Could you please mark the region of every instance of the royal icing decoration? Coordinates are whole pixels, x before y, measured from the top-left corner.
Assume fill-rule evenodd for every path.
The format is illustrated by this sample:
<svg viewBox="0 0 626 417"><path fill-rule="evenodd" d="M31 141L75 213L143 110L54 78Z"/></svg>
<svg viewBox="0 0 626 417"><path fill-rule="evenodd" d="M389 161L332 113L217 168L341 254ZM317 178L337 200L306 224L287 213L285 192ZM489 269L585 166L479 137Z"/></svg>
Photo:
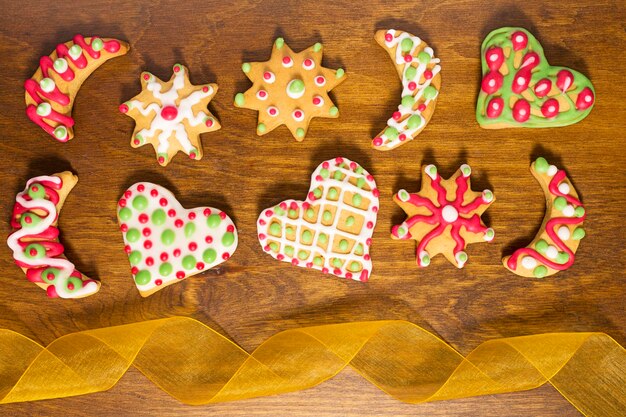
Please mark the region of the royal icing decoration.
<svg viewBox="0 0 626 417"><path fill-rule="evenodd" d="M536 237L527 247L516 250L512 255L503 258L503 263L506 268L518 275L528 277L543 278L567 269L573 265L580 241L585 235L585 231L582 226L586 213L575 189L565 172L548 163L542 156L531 164L531 172L541 185L546 197L546 214L542 225Z"/></svg>
<svg viewBox="0 0 626 417"><path fill-rule="evenodd" d="M276 259L298 266L315 269L341 277L366 282L371 275L372 265L369 249L379 207L379 194L374 178L358 164L345 158L338 157L321 163L312 174L310 190L305 201L286 200L271 208L262 211L257 221L258 237L263 249Z"/></svg>
<svg viewBox="0 0 626 417"><path fill-rule="evenodd" d="M297 141L302 141L306 135L311 119L317 117L334 118L338 117L338 110L329 97L327 93L346 79L344 69L333 70L322 67L322 45L318 43L303 51L296 53L291 50L282 38L277 38L274 44L270 60L263 62L244 63L241 68L248 78L253 82L253 86L244 93L238 93L235 98L235 106L258 111L257 135L263 135L283 124L287 126Z"/></svg>
<svg viewBox="0 0 626 417"><path fill-rule="evenodd" d="M482 222L481 216L495 200L493 192L486 189L482 193L471 190L470 180L471 168L464 163L452 177L446 180L442 179L434 165L423 166L422 186L418 193L410 193L401 188L393 199L409 216L403 223L392 228L392 238L404 240L413 239L417 241L416 257L418 266L425 267L429 265L433 257L441 253L452 263L459 268L463 267L469 258L465 251L467 244L494 240L494 231Z"/></svg>
<svg viewBox="0 0 626 417"><path fill-rule="evenodd" d="M24 83L27 116L50 135L60 142L66 142L73 138L73 132L74 120L71 116L74 99L84 81L92 72L109 59L126 54L129 48L128 44L116 39L93 37L84 38L80 35L75 35L73 40L57 45L56 49L48 56L40 57L40 64L35 74Z"/></svg>
<svg viewBox="0 0 626 417"><path fill-rule="evenodd" d="M484 40L481 52L482 71L483 77L477 103L476 114L477 120L481 127L488 129L497 129L511 127L555 127L564 126L579 122L589 114L595 102L595 91L589 79L577 71L564 67L551 66L545 57L542 46L532 34L525 29L505 27L493 31Z"/></svg>
<svg viewBox="0 0 626 417"><path fill-rule="evenodd" d="M201 159L203 155L200 134L215 131L221 128L219 122L207 109L208 104L217 92L218 86L214 84L195 86L189 81L187 68L179 63L173 66L173 74L169 81L165 82L147 72L141 74L142 92L119 107L120 111L135 119L136 125L131 141L131 146L136 148L149 143L154 147L159 165L166 166L178 151L183 151L192 159Z"/></svg>
<svg viewBox="0 0 626 417"><path fill-rule="evenodd" d="M7 243L12 251L15 262L25 272L27 279L44 289L49 297L74 298L86 297L99 291L100 282L84 277L64 255L64 247L59 241L58 217L66 196L77 182L77 178L68 171L56 175L35 177L28 181L25 190L17 194L11 221L13 232L8 238Z"/></svg>
<svg viewBox="0 0 626 417"><path fill-rule="evenodd" d="M414 139L426 126L433 114L440 88L441 82L439 59L434 57L433 49L418 37L406 32L391 29L378 31L375 38L380 45L386 49L395 64L403 86L400 103L397 110L387 122L387 127L371 142L374 148L380 150L390 150Z"/></svg>
<svg viewBox="0 0 626 417"><path fill-rule="evenodd" d="M223 211L208 207L185 209L170 191L158 185L143 182L135 184L125 191L118 203L117 214L135 283L142 296L147 296L167 286L216 266L229 259L237 248L238 238L237 231L233 222Z"/></svg>

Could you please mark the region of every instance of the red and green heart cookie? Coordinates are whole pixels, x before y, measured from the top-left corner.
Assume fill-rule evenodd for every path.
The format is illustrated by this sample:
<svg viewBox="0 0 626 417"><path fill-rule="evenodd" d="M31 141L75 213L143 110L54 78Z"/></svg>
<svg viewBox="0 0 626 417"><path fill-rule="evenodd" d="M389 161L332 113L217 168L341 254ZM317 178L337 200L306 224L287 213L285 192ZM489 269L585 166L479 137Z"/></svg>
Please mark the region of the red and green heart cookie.
<svg viewBox="0 0 626 417"><path fill-rule="evenodd" d="M358 164L345 158L338 157L321 163L312 174L310 190L305 201L287 200L262 211L257 222L259 240L264 250L277 259L297 266L315 269L341 277L366 282L371 274L372 266L369 249L379 207L379 194L374 178Z"/></svg>
<svg viewBox="0 0 626 417"><path fill-rule="evenodd" d="M497 129L513 127L557 127L570 125L582 120L590 113L595 101L595 93L592 83L586 76L569 68L549 65L541 45L533 35L523 28L506 27L492 31L483 42L481 51L482 73L482 80L476 108L476 118L481 127L487 129Z"/></svg>
<svg viewBox="0 0 626 417"><path fill-rule="evenodd" d="M167 286L211 268L229 259L235 251L238 241L237 231L233 222L225 213L215 208L201 207L185 210L170 191L162 187L151 183L144 182L135 184L129 188L118 202L117 215L131 266L131 271L140 294L145 297Z"/></svg>

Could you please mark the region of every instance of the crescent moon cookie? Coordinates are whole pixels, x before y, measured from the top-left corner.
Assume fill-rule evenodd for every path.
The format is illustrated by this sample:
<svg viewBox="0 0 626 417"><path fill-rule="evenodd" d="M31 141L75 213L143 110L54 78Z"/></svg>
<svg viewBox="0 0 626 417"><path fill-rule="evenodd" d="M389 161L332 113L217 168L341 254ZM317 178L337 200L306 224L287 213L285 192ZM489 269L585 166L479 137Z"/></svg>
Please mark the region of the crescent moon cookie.
<svg viewBox="0 0 626 417"><path fill-rule="evenodd" d="M136 148L149 143L154 147L159 165L166 166L179 151L186 153L191 159L202 159L203 153L199 134L216 131L221 128L219 122L207 109L208 104L217 92L218 88L217 84L208 84L196 86L191 83L188 77L188 69L180 64L174 64L173 69L173 74L169 81L165 82L147 72L143 72L141 76L142 90L138 95L120 105L119 110L135 120L136 126L131 141L131 147Z"/></svg>
<svg viewBox="0 0 626 417"><path fill-rule="evenodd" d="M463 164L452 177L446 180L442 179L434 165L428 165L421 167L424 174L421 189L418 193L410 193L402 189L392 198L407 214L408 218L403 223L392 227L392 239L413 239L418 242L416 253L418 266L425 267L430 264L431 258L441 253L453 264L462 269L469 258L465 250L468 244L486 241L490 243L494 238L494 230L485 226L481 216L495 200L493 192L487 189L481 192L471 190L470 180L471 170L468 164Z"/></svg>
<svg viewBox="0 0 626 417"><path fill-rule="evenodd" d="M511 256L504 257L502 261L506 268L517 275L528 277L543 278L567 269L573 265L580 241L585 235L585 231L582 226L586 213L576 190L564 171L548 163L544 157L540 157L530 165L531 172L540 184L546 196L546 213L542 224L535 238L527 247L516 250Z"/></svg>
<svg viewBox="0 0 626 417"><path fill-rule="evenodd" d="M583 120L590 113L595 101L595 91L591 82L586 76L570 68L549 65L541 45L533 35L523 28L506 27L492 31L484 40L481 51L482 72L483 76L476 109L476 118L481 127L487 129L497 129L513 127L528 127L533 128L566 126Z"/></svg>
<svg viewBox="0 0 626 417"><path fill-rule="evenodd" d="M146 297L165 287L214 267L228 260L236 250L238 242L238 235L234 224L224 211L209 207L184 208L170 191L156 184L143 182L135 184L125 191L118 203L117 215L135 283L141 295Z"/></svg>
<svg viewBox="0 0 626 417"><path fill-rule="evenodd" d="M41 176L30 179L23 191L17 194L11 221L13 231L6 242L13 252L15 263L25 272L27 279L45 290L49 298L80 298L95 294L100 289L100 282L88 278L76 270L75 266L64 256L64 247L59 241L59 230L57 226L60 211L68 195L79 179L68 171L49 176Z"/></svg>
<svg viewBox="0 0 626 417"><path fill-rule="evenodd" d="M259 241L264 250L276 259L297 266L315 269L338 276L359 281L367 281L372 272L372 265L369 249L379 207L379 193L374 178L358 164L345 158L338 157L324 162L312 173L310 190L305 201L286 200L273 207L262 211L257 222Z"/></svg>
<svg viewBox="0 0 626 417"><path fill-rule="evenodd" d="M346 79L344 69L333 70L322 67L322 44L318 43L299 53L292 51L282 38L277 38L273 47L270 60L265 62L244 63L241 68L248 78L253 82L253 86L244 93L238 93L235 97L235 106L258 111L257 135L261 136L270 132L280 125L286 125L296 140L301 142L305 138L311 119L315 117L338 118L339 112L327 93Z"/></svg>
<svg viewBox="0 0 626 417"><path fill-rule="evenodd" d="M399 104L398 109L387 122L387 127L372 140L372 148L385 151L393 149L414 139L426 126L432 117L441 86L440 60L434 57L434 50L418 37L406 32L391 29L378 31L375 36L376 41L386 50L394 62L402 83L401 103Z"/></svg>
<svg viewBox="0 0 626 417"><path fill-rule="evenodd" d="M58 141L65 142L73 138L73 132L74 120L71 116L74 99L82 84L89 76L95 70L109 59L126 54L129 49L129 45L119 40L110 38L90 37L85 38L80 35L75 35L73 40L57 45L56 49L48 56L41 57L37 71L24 84L25 92L26 112L28 117Z"/></svg>

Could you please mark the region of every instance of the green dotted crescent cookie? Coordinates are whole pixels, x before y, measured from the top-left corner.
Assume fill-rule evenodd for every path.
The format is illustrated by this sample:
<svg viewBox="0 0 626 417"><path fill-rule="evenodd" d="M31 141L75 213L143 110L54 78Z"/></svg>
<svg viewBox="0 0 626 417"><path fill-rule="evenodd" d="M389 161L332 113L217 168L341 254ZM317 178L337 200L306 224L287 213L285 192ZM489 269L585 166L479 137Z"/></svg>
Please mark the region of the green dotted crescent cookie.
<svg viewBox="0 0 626 417"><path fill-rule="evenodd" d="M117 215L131 267L131 271L140 294L145 297L167 286L216 266L228 260L237 248L238 238L237 231L233 222L223 211L208 207L185 209L170 191L158 185L145 182L135 184L129 188L118 202Z"/></svg>
<svg viewBox="0 0 626 417"><path fill-rule="evenodd" d="M592 84L586 76L569 68L549 65L541 45L531 33L522 28L505 27L492 31L483 42L481 51L482 73L482 80L476 108L476 118L481 127L487 129L497 129L513 127L528 127L533 128L566 126L581 121L590 113L595 101L595 92Z"/></svg>

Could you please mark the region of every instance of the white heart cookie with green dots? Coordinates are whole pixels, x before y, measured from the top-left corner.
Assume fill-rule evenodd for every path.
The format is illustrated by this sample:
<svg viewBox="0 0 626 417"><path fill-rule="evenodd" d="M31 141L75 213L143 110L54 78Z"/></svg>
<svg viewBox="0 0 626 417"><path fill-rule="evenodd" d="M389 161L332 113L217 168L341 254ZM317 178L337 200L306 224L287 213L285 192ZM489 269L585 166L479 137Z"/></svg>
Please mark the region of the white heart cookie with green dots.
<svg viewBox="0 0 626 417"><path fill-rule="evenodd" d="M222 211L211 207L184 208L170 191L158 185L142 182L130 186L118 202L117 215L131 266L131 271L140 294L145 297L167 286L216 266L229 259L237 248L238 238L234 222Z"/></svg>
<svg viewBox="0 0 626 417"><path fill-rule="evenodd" d="M369 249L379 207L379 194L374 178L358 164L345 158L338 157L321 163L312 174L310 190L305 201L285 200L277 205L262 211L257 222L259 240L264 250L276 259L298 266L315 269L341 277L366 282L371 275L372 265Z"/></svg>

